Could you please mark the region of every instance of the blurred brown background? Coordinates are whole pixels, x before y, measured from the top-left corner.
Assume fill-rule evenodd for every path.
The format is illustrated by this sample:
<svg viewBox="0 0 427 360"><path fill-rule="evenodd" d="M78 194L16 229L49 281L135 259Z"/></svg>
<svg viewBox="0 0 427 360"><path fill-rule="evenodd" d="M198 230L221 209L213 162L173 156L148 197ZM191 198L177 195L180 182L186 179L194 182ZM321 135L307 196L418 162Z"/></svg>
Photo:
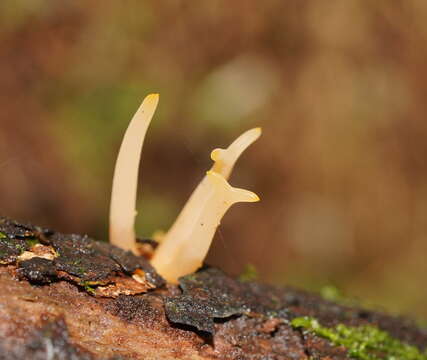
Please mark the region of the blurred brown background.
<svg viewBox="0 0 427 360"><path fill-rule="evenodd" d="M331 283L350 295L391 310L427 318L427 122L427 2L423 0L387 1L332 0L326 1L271 0L261 1L106 1L8 0L0 2L0 213L66 232L81 232L106 240L110 188L115 157L125 128L144 96L151 91L161 93L160 104L144 146L137 232L142 236L150 236L155 229L167 229L190 193L211 164L208 153L215 147L228 145L240 132L255 126L263 126L264 136L244 154L235 170L231 184L256 191L262 197L261 203L237 205L225 217L210 253L209 262L238 274L248 262L255 265L263 280L315 289Z"/></svg>

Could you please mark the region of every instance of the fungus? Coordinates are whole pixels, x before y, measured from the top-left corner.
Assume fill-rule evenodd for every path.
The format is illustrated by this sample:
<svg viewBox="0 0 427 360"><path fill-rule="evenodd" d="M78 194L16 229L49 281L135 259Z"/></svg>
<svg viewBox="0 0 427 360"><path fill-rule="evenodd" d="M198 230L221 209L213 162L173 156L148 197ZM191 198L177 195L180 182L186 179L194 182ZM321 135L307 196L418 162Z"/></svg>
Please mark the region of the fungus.
<svg viewBox="0 0 427 360"><path fill-rule="evenodd" d="M231 187L226 180L229 176L238 158L248 146L258 139L261 133L261 128L255 128L245 132L226 149L216 149L211 152L211 158L215 163L192 194L173 225L163 239L156 251L152 260L152 264L159 273L167 280L175 283L179 277L195 271L202 265L203 260L206 256L216 230L223 216L230 206L237 202L255 202L260 200L257 195L246 190Z"/></svg>
<svg viewBox="0 0 427 360"><path fill-rule="evenodd" d="M226 211L234 204L238 202L254 202L259 201L258 196L250 191L233 187L227 182L236 161L247 147L257 140L261 133L261 128L255 128L245 132L239 137L226 149L216 149L211 152L211 159L215 162L211 168L190 197L183 209L155 252L151 262L157 272L170 282L177 282L178 277L194 272L201 266L209 248L216 230ZM139 163L144 137L157 105L158 101L158 94L153 94L146 97L131 122L124 136L115 167L110 213L110 242L115 245L138 254L134 229L136 195Z"/></svg>
<svg viewBox="0 0 427 360"><path fill-rule="evenodd" d="M214 164L210 170L221 175L227 180L229 177L236 161L248 146L258 139L261 134L261 128L255 128L245 132L241 135L226 149L216 148L211 153L211 158L214 162ZM190 220L183 220L186 218L193 218L195 209L205 200L208 187L207 182L207 176L205 176L194 191L187 202L184 206L168 233L161 236L161 243L167 240L169 243L174 236L175 238L176 228L182 223L186 223Z"/></svg>
<svg viewBox="0 0 427 360"><path fill-rule="evenodd" d="M132 119L126 131L120 148L115 167L113 181L110 208L110 221L109 234L111 243L125 250L131 250L134 254L138 254L134 229L135 217L137 213L135 209L138 180L138 175L140 159L142 147L146 132L158 103L159 98L158 94L150 94L144 100Z"/></svg>
<svg viewBox="0 0 427 360"><path fill-rule="evenodd" d="M245 132L234 141L227 149L223 149L219 148L215 149L211 152L211 159L215 162L211 170L216 172L221 175L226 179L228 179L234 166L236 161L244 151L248 147L255 141L258 139L262 132L260 127L249 130Z"/></svg>
<svg viewBox="0 0 427 360"><path fill-rule="evenodd" d="M254 202L259 201L258 196L252 192L247 190L232 187L220 174L210 170L206 176L206 183L203 188L204 196L199 203L194 203L188 212L189 216L181 217L165 238L156 251L152 260L152 265L167 281L175 283L179 277L196 271L201 265L208 251L214 235L222 217L225 213L234 203L241 202Z"/></svg>

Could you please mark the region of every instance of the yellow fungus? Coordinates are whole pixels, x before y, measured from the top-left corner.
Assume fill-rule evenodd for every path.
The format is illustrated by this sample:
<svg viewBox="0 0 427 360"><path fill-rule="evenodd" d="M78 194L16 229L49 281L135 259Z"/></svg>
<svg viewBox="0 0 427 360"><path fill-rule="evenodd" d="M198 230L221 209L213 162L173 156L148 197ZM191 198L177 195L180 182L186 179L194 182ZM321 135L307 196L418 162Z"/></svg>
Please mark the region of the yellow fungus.
<svg viewBox="0 0 427 360"><path fill-rule="evenodd" d="M241 135L226 149L216 149L211 152L211 158L214 162L214 163L210 170L222 175L226 180L230 175L232 170L237 160L240 156L252 143L258 139L261 134L261 128L254 128L245 132ZM176 243L175 234L180 232L176 228L188 223L189 223L190 219L196 216L195 212L199 209L201 203L206 199L209 187L207 184L207 177L205 176L191 195L187 202L184 206L171 228L162 238L162 243L167 242ZM154 258L157 263L159 257L155 255ZM206 240L210 243L213 238Z"/></svg>
<svg viewBox="0 0 427 360"><path fill-rule="evenodd" d="M135 209L138 179L138 172L142 147L146 132L153 116L158 103L159 94L150 94L144 100L132 119L127 129L122 142L115 166L110 207L110 223L109 234L111 243L126 250L130 250L136 254L138 253L135 241L135 236L134 225L136 213Z"/></svg>
<svg viewBox="0 0 427 360"><path fill-rule="evenodd" d="M196 271L201 265L208 252L212 239L219 224L226 211L235 203L240 202L254 202L259 201L258 196L252 192L230 186L223 176L211 170L207 174L201 185L195 190L199 192L199 201L192 203L191 209L187 212L187 216L181 217L179 223L174 224L164 240L159 246L152 260L152 264L161 276L170 282L176 283L179 277Z"/></svg>
<svg viewBox="0 0 427 360"><path fill-rule="evenodd" d="M262 132L260 127L249 130L245 132L234 141L227 149L223 149L219 148L215 149L211 152L211 159L215 162L211 170L212 170L220 174L226 179L228 179L230 175L235 163L240 156L246 148L259 138Z"/></svg>
<svg viewBox="0 0 427 360"><path fill-rule="evenodd" d="M234 189L225 181L230 175L235 163L246 148L259 138L261 132L261 128L255 128L245 132L240 136L226 149L216 149L212 151L211 158L215 163L192 194L169 231L162 240L151 262L158 272L169 281L176 282L178 277L196 271L203 261L211 244L215 231L227 209L235 202L244 201L259 201L255 194L236 188L238 195L245 191L246 199L234 201L236 193L232 191L218 191L218 189ZM217 222L215 226L202 226L198 220L202 213ZM224 209L222 213L215 208L217 204L213 198L215 193L217 197L217 201L223 201ZM215 183L223 186L214 186ZM194 254L199 255L198 259ZM206 223L206 218L202 223ZM185 254L188 249L188 255Z"/></svg>
<svg viewBox="0 0 427 360"><path fill-rule="evenodd" d="M167 234L163 238L161 243L153 256L152 263L160 275L170 282L177 282L179 277L195 271L201 266L206 256L216 230L222 218L226 212L235 202L255 202L260 200L257 195L247 190L231 187L226 180L230 175L235 163L245 149L255 141L261 134L261 128L255 128L245 132L239 137L226 149L214 149L210 155L214 163L211 168L190 197L177 219ZM118 156L115 168L110 209L110 242L123 249L129 250L138 255L134 226L136 212L135 208L140 158L145 135L158 103L158 94L152 94L146 97L131 121L123 139Z"/></svg>

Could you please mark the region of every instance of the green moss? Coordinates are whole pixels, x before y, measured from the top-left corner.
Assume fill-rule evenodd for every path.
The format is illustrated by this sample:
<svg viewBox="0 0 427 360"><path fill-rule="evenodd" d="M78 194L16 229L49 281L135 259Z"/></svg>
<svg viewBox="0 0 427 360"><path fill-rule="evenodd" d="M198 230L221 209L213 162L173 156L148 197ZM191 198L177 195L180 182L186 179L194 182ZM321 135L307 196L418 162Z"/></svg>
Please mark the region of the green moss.
<svg viewBox="0 0 427 360"><path fill-rule="evenodd" d="M73 264L75 268L73 269L79 274L77 275L82 276L86 274L86 269L81 265L82 261L81 259L78 259L71 263Z"/></svg>
<svg viewBox="0 0 427 360"><path fill-rule="evenodd" d="M86 291L92 295L95 295L95 290L92 286L88 285L85 285L84 287Z"/></svg>
<svg viewBox="0 0 427 360"><path fill-rule="evenodd" d="M26 252L26 248L25 245L21 244L16 244L15 247L19 252L20 250L21 255L25 250Z"/></svg>
<svg viewBox="0 0 427 360"><path fill-rule="evenodd" d="M85 268L81 267L77 267L79 268L76 268L77 273L78 271L79 276L83 276L87 273L86 272Z"/></svg>
<svg viewBox="0 0 427 360"><path fill-rule="evenodd" d="M2 232L0 232L0 239L8 238L7 237L7 235Z"/></svg>
<svg viewBox="0 0 427 360"><path fill-rule="evenodd" d="M332 285L325 285L327 286L323 286L320 290L320 295L325 299L330 301L339 302L345 301L347 300L343 295L341 291L336 287Z"/></svg>
<svg viewBox="0 0 427 360"><path fill-rule="evenodd" d="M386 332L381 330L374 326L370 325L355 327L350 327L340 324L333 328L322 327L316 319L309 317L299 317L292 320L291 325L295 328L302 328L319 336L329 340L335 345L340 346L344 346L348 351L348 355L356 359L369 360L427 360L427 350L423 353L416 347L402 342L392 337Z"/></svg>
<svg viewBox="0 0 427 360"><path fill-rule="evenodd" d="M239 280L242 282L247 282L254 281L258 278L258 274L257 270L255 266L251 264L247 264L244 269L241 275L239 276Z"/></svg>
<svg viewBox="0 0 427 360"><path fill-rule="evenodd" d="M83 281L85 282L81 282L80 285L84 288L86 292L90 293L91 295L95 295L95 289L90 282Z"/></svg>
<svg viewBox="0 0 427 360"><path fill-rule="evenodd" d="M27 244L30 249L35 245L39 243L39 240L36 238L28 238L30 239L26 239Z"/></svg>

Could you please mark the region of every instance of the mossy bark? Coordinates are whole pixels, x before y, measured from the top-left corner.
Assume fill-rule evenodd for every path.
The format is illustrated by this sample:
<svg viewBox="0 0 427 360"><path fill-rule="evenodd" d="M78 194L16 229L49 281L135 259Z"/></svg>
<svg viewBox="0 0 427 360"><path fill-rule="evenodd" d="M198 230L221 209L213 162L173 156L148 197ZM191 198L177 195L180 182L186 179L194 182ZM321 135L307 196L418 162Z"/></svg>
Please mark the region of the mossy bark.
<svg viewBox="0 0 427 360"><path fill-rule="evenodd" d="M302 359L395 359L426 360L427 333L409 320L328 301L317 295L289 288L281 289L262 284L234 279L215 269L207 267L194 274L181 278L179 286L165 283L145 259L136 257L112 246L78 235L66 235L0 218L0 339L0 359Z"/></svg>

